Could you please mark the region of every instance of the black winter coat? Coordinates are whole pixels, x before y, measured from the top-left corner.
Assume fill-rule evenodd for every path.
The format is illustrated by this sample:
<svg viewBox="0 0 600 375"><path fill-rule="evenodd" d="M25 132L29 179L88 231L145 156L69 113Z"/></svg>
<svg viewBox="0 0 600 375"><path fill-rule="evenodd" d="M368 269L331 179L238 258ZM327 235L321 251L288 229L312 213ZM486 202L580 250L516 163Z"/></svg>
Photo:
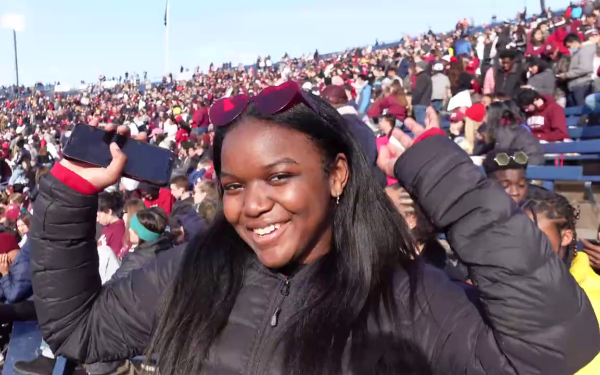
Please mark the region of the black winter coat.
<svg viewBox="0 0 600 375"><path fill-rule="evenodd" d="M526 83L524 72L519 63L515 63L511 71L506 73L501 67L496 68L495 77L495 94L502 95L510 97L515 98L521 89L521 86L525 85Z"/></svg>
<svg viewBox="0 0 600 375"><path fill-rule="evenodd" d="M417 80L414 88L412 91L412 106L419 105L429 106L431 103L432 94L433 86L431 77L425 72L422 72L417 75Z"/></svg>
<svg viewBox="0 0 600 375"><path fill-rule="evenodd" d="M111 283L113 281L127 276L134 270L143 268L147 264L156 259L159 253L171 249L173 246L173 242L168 234L154 241L145 242L136 247L133 251L126 254L123 258L120 266L110 279Z"/></svg>
<svg viewBox="0 0 600 375"><path fill-rule="evenodd" d="M485 178L466 153L445 137L434 136L417 143L405 152L396 164L396 175L438 228L444 228L451 247L470 269L475 290L450 280L446 274L426 265L417 284L415 305L409 307L409 278L403 269L395 274L394 289L399 311L396 323L407 332L415 330L411 340L437 374L571 374L589 362L600 349L600 335L595 315L587 298L553 250L547 238L499 187ZM127 358L143 353L149 343L159 303L176 272L183 248L159 253L157 260L121 279L103 286L100 281L94 231L97 197L77 194L50 174L42 178L32 229L33 251L32 266L36 308L44 337L55 353L86 363ZM269 271L254 258L245 271L245 278L229 320L211 351L205 374L282 374L280 350L272 350L273 340L292 313L293 301L302 285L310 281L310 267L305 267L287 283L283 276ZM270 325L276 305L281 308L276 325ZM279 292L289 287L289 294Z"/></svg>

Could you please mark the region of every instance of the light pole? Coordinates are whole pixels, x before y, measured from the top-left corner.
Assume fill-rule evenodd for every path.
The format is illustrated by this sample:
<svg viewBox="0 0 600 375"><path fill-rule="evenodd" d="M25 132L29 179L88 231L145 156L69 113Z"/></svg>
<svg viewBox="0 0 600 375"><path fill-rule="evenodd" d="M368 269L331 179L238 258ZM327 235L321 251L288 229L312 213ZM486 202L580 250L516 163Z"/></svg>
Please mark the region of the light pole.
<svg viewBox="0 0 600 375"><path fill-rule="evenodd" d="M19 86L19 77L18 64L17 43L17 39L16 32L21 32L25 30L25 20L23 15L17 14L4 14L0 19L0 27L8 29L12 29L13 33L13 37L15 60L15 65L16 83L17 89ZM17 94L18 97L18 91Z"/></svg>
<svg viewBox="0 0 600 375"><path fill-rule="evenodd" d="M13 29L14 48L15 66L16 79L17 91L17 96L19 96L19 78L18 61L17 44L16 31L17 30Z"/></svg>

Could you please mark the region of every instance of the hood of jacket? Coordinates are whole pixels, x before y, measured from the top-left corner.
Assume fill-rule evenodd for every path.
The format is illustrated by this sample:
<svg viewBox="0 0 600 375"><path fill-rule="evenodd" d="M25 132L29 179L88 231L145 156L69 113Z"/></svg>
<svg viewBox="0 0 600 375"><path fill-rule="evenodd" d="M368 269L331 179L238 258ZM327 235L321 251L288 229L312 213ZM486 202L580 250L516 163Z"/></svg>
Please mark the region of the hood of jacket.
<svg viewBox="0 0 600 375"><path fill-rule="evenodd" d="M337 109L338 113L339 113L342 115L349 115L351 114L359 116L357 111L353 106L349 105L346 105L338 108Z"/></svg>
<svg viewBox="0 0 600 375"><path fill-rule="evenodd" d="M139 255L152 255L154 256L160 252L171 248L174 246L170 233L164 233L161 237L154 241L146 242L142 243L136 247L134 252Z"/></svg>

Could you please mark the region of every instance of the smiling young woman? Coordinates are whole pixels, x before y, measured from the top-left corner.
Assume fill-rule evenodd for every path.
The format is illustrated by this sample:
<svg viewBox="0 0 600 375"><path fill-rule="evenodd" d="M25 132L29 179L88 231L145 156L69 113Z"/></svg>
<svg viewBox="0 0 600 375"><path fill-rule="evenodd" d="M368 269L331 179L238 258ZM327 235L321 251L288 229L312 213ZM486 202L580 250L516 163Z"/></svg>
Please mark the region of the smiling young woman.
<svg viewBox="0 0 600 375"><path fill-rule="evenodd" d="M421 135L398 160L381 160L382 169L396 176L438 228L444 228L453 250L470 269L475 289L456 282L420 261L403 218L373 179L365 157L339 114L322 99L301 92L293 82L265 90L257 97L238 96L213 104L211 119L217 129L214 145L214 165L221 184L222 206L209 229L197 237L186 247L164 252L157 261L123 279L101 287L94 264L93 215L97 202L94 192L116 182L125 162L123 154L112 145L113 163L106 169L75 165L64 160L41 184L33 230L33 282L43 335L56 353L85 362L107 361L147 353L157 354L159 371L162 375L217 374L516 374L569 374L586 365L600 349L600 333L588 328L596 322L590 303L536 228L501 189L485 179L462 150L434 130Z"/></svg>

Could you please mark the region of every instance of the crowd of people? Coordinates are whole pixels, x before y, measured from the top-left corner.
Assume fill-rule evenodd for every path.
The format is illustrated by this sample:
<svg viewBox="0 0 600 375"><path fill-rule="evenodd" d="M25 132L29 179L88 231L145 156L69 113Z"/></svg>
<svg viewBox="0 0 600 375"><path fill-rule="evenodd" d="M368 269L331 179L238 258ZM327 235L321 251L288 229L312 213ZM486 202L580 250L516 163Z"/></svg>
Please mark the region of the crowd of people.
<svg viewBox="0 0 600 375"><path fill-rule="evenodd" d="M351 49L337 54L258 59L252 67L229 65L179 81L169 74L161 83L141 85L128 79L108 88L101 85L74 94L32 92L0 101L0 323L38 319L44 335L38 359L14 364L20 374L52 374L57 354L81 363L76 372L97 375L156 371L166 375L206 373L216 374L275 373L306 374L362 373L452 374L457 373L600 374L600 248L597 239L577 238L578 209L564 197L527 180L527 165L544 165L543 142L570 142L564 108L585 105L580 127L600 121L600 1L583 1L556 15L550 10L528 19L524 11L516 21L476 28L463 19L451 33L405 36L398 44ZM178 157L168 186L160 187L119 176L127 158L114 146L112 168L102 169L62 159L62 148L77 123L122 133L172 151ZM0 343L5 349L9 337L0 328ZM146 354L143 364L131 359Z"/></svg>

